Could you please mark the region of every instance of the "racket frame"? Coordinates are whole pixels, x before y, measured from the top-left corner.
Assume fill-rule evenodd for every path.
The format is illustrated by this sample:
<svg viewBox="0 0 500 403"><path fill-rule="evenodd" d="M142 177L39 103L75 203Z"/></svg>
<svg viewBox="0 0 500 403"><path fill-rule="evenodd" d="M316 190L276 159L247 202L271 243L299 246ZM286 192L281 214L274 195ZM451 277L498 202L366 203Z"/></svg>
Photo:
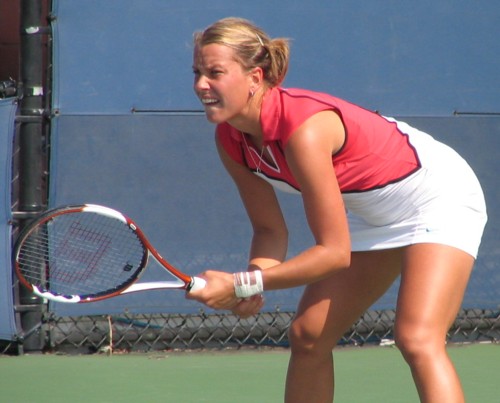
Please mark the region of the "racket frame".
<svg viewBox="0 0 500 403"><path fill-rule="evenodd" d="M48 210L29 223L19 234L13 252L13 264L17 276L21 284L29 290L40 297L56 302L75 303L95 302L114 297L140 291L164 289L183 289L187 291L203 288L206 284L204 279L193 277L183 273L162 257L149 241L143 232L133 220L114 209L96 204L84 204L82 205L68 205ZM116 288L87 296L55 294L49 291L41 290L26 279L23 274L18 260L22 246L26 238L38 227L60 215L78 213L82 212L95 213L117 219L129 227L137 236L142 244L144 252L140 265L130 277ZM146 269L150 256L153 258L179 281L161 281L136 283Z"/></svg>

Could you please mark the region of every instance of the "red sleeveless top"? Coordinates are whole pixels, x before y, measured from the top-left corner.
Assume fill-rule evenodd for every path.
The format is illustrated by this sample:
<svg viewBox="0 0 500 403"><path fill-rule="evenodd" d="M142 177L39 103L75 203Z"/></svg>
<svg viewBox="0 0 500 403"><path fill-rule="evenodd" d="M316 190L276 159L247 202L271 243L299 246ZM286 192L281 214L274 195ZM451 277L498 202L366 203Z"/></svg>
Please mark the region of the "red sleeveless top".
<svg viewBox="0 0 500 403"><path fill-rule="evenodd" d="M339 115L345 128L346 136L344 146L331 158L342 193L361 192L379 188L406 178L421 167L417 153L409 141L409 137L398 129L397 124L375 113L348 102L327 94L298 89L271 88L267 91L263 99L260 117L265 146L274 160L272 165L261 159L250 138L226 123L218 124L216 132L222 146L233 160L264 176L272 182L284 182L300 192L298 184L289 170L284 154L284 150L290 137L303 122L316 113L326 110L333 110Z"/></svg>

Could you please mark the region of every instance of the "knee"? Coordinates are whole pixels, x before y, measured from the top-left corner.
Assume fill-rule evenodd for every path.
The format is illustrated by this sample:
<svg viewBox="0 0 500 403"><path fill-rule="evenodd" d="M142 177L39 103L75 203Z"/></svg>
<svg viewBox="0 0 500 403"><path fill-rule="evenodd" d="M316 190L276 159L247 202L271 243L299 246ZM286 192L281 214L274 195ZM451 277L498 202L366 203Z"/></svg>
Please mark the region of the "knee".
<svg viewBox="0 0 500 403"><path fill-rule="evenodd" d="M333 337L329 337L325 335L324 330L314 324L306 323L299 320L293 320L288 332L289 341L292 354L293 353L313 355L326 353L331 354L332 350L335 346L336 342Z"/></svg>
<svg viewBox="0 0 500 403"><path fill-rule="evenodd" d="M395 343L397 347L407 362L413 361L423 351L422 346L422 340L420 340L414 335L408 333L402 332L395 332Z"/></svg>
<svg viewBox="0 0 500 403"><path fill-rule="evenodd" d="M430 359L436 358L440 352L445 350L446 342L446 335L441 335L431 329L424 328L419 328L416 326L395 326L395 343L406 361L411 365Z"/></svg>

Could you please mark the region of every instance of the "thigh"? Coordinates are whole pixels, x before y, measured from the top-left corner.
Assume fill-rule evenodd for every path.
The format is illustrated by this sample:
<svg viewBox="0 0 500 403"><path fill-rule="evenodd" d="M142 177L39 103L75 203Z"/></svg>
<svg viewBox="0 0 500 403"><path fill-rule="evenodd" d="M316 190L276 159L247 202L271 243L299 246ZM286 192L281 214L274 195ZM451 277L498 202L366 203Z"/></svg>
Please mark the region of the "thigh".
<svg viewBox="0 0 500 403"><path fill-rule="evenodd" d="M396 333L405 333L405 337L418 338L428 340L434 336L441 338L446 337L446 333L453 322L460 308L475 259L470 255L458 249L440 244L422 243L406 247L404 251L402 274L397 306Z"/></svg>
<svg viewBox="0 0 500 403"><path fill-rule="evenodd" d="M349 328L377 299L381 297L399 275L401 268L402 249L395 249L391 250L363 252L353 252L349 268L338 272L324 280L307 286L299 304L296 317L292 326L293 336L299 337L302 343L312 343L316 346L320 345L326 349L332 349Z"/></svg>

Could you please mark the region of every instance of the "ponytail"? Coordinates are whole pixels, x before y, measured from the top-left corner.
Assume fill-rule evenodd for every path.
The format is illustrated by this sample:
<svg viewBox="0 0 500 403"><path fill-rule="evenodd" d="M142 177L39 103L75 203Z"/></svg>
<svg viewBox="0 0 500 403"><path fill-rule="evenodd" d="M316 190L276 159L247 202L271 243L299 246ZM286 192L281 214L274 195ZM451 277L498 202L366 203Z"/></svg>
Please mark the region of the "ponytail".
<svg viewBox="0 0 500 403"><path fill-rule="evenodd" d="M233 49L238 62L247 70L251 70L259 66L263 72L265 82L271 87L279 86L284 80L288 70L290 52L288 39L284 38L276 38L272 39L261 29L249 21L241 18L230 17L217 21L203 31L195 33L194 38L195 47L199 48L209 44L218 44L227 46Z"/></svg>

